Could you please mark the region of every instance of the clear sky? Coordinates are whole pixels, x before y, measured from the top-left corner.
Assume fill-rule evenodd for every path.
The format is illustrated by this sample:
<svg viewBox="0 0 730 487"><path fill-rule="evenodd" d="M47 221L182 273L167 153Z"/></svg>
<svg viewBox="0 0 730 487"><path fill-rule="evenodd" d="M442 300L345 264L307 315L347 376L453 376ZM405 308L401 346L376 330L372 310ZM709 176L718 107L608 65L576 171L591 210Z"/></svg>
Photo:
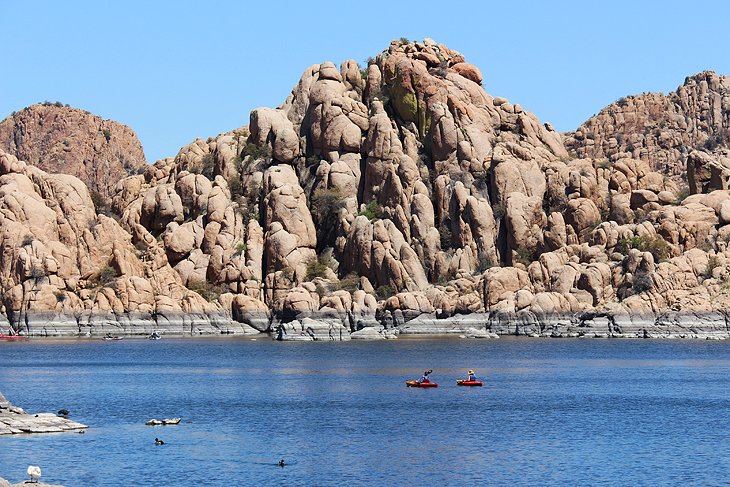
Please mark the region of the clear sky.
<svg viewBox="0 0 730 487"><path fill-rule="evenodd" d="M198 137L206 138L248 123L250 109L260 106L276 106L283 102L307 66L323 61L364 60L387 47L391 39L430 37L457 50L483 71L487 93L507 97L563 131L573 129L607 104L625 95L651 91L672 92L687 76L708 69L730 75L727 24L730 14L730 2L643 1L578 2L400 1L335 2L219 1L198 2L172 1L78 2L0 0L0 118L35 102L57 100L127 124L138 133L150 162L176 153L180 147Z"/></svg>

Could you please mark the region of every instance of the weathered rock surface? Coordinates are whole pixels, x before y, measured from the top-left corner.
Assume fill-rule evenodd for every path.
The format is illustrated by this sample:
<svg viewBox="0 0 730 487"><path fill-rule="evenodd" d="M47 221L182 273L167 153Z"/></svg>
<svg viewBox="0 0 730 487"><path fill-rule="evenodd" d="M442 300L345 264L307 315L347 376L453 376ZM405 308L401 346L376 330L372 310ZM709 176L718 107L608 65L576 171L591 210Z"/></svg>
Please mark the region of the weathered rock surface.
<svg viewBox="0 0 730 487"><path fill-rule="evenodd" d="M108 198L112 196L115 184L121 179L144 169L147 165L141 143L132 129L115 121L108 120L79 109L57 104L45 103L30 106L11 115L0 122L0 149L48 172L69 174L77 177L91 189Z"/></svg>
<svg viewBox="0 0 730 487"><path fill-rule="evenodd" d="M63 487L62 485L54 484L49 484L42 482L35 482L31 483L28 481L24 481L13 484L6 480L0 477L0 487L26 487L31 484L34 487Z"/></svg>
<svg viewBox="0 0 730 487"><path fill-rule="evenodd" d="M87 426L56 415L51 413L42 413L32 414L26 413L23 409L12 405L0 392L0 435L39 433L54 433L84 429Z"/></svg>
<svg viewBox="0 0 730 487"><path fill-rule="evenodd" d="M281 106L253 110L249 126L186 145L174 158L165 159L115 184L110 217L96 214L84 183L73 177L48 173L0 152L0 270L3 313L8 327L26 334L237 333L268 332L282 340L384 339L403 334L446 334L486 338L500 335L724 338L730 336L726 312L730 303L730 160L725 148L728 122L727 79L709 72L693 76L675 94L635 96L606 109L575 132L563 136L519 105L484 92L484 75L458 52L431 41L393 44L362 68L352 59L338 67L328 62L310 66Z"/></svg>

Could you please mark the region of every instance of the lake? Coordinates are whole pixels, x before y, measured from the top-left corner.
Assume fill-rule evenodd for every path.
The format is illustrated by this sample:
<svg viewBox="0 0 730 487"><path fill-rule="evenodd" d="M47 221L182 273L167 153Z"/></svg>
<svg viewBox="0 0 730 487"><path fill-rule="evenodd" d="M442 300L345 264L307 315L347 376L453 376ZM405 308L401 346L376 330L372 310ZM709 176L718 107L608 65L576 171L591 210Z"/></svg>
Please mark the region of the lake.
<svg viewBox="0 0 730 487"><path fill-rule="evenodd" d="M90 426L84 435L73 433L0 437L0 476L15 482L22 480L29 463L42 466L44 481L72 486L315 485L727 485L730 473L730 341L555 339L502 338L497 340L405 339L381 342L278 342L237 338L167 338L157 341L127 339L119 342L59 340L0 343L0 393L29 412L54 412L62 408L70 410L70 418ZM405 388L405 380L418 378L424 369L433 369L434 389ZM455 382L473 368L486 385L480 388L456 387ZM144 426L146 420L182 416L180 426ZM282 469L275 464L281 457L291 464ZM167 443L156 447L154 437Z"/></svg>

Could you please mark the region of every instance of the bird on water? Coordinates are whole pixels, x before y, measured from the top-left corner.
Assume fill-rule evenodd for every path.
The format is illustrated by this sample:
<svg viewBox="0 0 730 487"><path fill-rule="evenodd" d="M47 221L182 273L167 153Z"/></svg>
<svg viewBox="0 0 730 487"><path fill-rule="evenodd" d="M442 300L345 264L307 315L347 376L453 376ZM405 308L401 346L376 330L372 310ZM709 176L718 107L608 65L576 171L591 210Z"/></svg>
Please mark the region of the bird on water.
<svg viewBox="0 0 730 487"><path fill-rule="evenodd" d="M155 438L155 444L158 445L163 445L165 444L164 441L160 440L159 438Z"/></svg>

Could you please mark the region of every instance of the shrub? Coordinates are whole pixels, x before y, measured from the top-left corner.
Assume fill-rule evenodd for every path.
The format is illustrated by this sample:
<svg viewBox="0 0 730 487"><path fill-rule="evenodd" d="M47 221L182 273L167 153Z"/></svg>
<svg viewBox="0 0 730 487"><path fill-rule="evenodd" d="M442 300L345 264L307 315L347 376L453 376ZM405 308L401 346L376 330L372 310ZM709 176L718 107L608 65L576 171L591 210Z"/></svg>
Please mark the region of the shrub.
<svg viewBox="0 0 730 487"><path fill-rule="evenodd" d="M635 274L633 279L632 290L636 293L641 293L653 289L654 284L650 274L645 271L640 271Z"/></svg>
<svg viewBox="0 0 730 487"><path fill-rule="evenodd" d="M235 176L227 180L229 190L231 194L231 199L234 200L238 197L244 196L244 186L241 181L239 177Z"/></svg>
<svg viewBox="0 0 730 487"><path fill-rule="evenodd" d="M264 158L269 157L268 148L260 148L255 144L251 143L247 143L244 147L241 152L241 158L250 157L254 160L260 159Z"/></svg>
<svg viewBox="0 0 730 487"><path fill-rule="evenodd" d="M495 263L489 258L483 256L479 256L478 264L475 270L478 274L481 274L488 269L492 267L494 267Z"/></svg>
<svg viewBox="0 0 730 487"><path fill-rule="evenodd" d="M629 250L633 248L637 249L643 252L649 252L653 255L655 262L660 262L665 260L669 257L671 249L668 243L662 238L658 236L635 236L629 239L620 239L615 248L616 250L624 255L628 255Z"/></svg>
<svg viewBox="0 0 730 487"><path fill-rule="evenodd" d="M383 300L387 299L393 295L393 292L390 286L386 285L382 285L375 289L375 293L378 299Z"/></svg>
<svg viewBox="0 0 730 487"><path fill-rule="evenodd" d="M102 214L106 216L109 216L111 212L110 203L103 195L96 191L92 190L90 194L91 199L97 213L98 214Z"/></svg>
<svg viewBox="0 0 730 487"><path fill-rule="evenodd" d="M211 302L216 300L222 294L226 291L225 287L220 285L216 286L206 281L201 282L196 282L192 284L188 285L188 289L197 293L207 301Z"/></svg>
<svg viewBox="0 0 730 487"><path fill-rule="evenodd" d="M688 186L682 186L681 189L680 187L676 196L675 204L679 205L680 204L690 195L690 191Z"/></svg>
<svg viewBox="0 0 730 487"><path fill-rule="evenodd" d="M31 245L34 240L33 236L29 235L25 235L22 241L21 246L25 247L26 246Z"/></svg>
<svg viewBox="0 0 730 487"><path fill-rule="evenodd" d="M66 301L67 297L66 293L60 290L56 290L55 292L54 290L54 295L56 298L58 303L62 303Z"/></svg>
<svg viewBox="0 0 730 487"><path fill-rule="evenodd" d="M111 131L108 129L103 129L102 133L106 141L109 142L111 138Z"/></svg>
<svg viewBox="0 0 730 487"><path fill-rule="evenodd" d="M364 210L360 211L358 215L360 216L364 216L371 221L373 221L379 217L379 212L380 208L376 200L372 199L366 206Z"/></svg>
<svg viewBox="0 0 730 487"><path fill-rule="evenodd" d="M597 167L597 168L602 169L609 169L612 167L612 163L607 159L605 159L598 162Z"/></svg>
<svg viewBox="0 0 730 487"><path fill-rule="evenodd" d="M353 293L359 289L360 283L360 277L355 273L350 273L340 279L338 285L339 289L345 290L350 293Z"/></svg>
<svg viewBox="0 0 730 487"><path fill-rule="evenodd" d="M443 225L439 229L440 245L442 250L447 250L453 248L453 234L447 226Z"/></svg>
<svg viewBox="0 0 730 487"><path fill-rule="evenodd" d="M207 153L202 157L201 164L201 168L200 173L210 180L212 181L215 177L215 158L213 153Z"/></svg>
<svg viewBox="0 0 730 487"><path fill-rule="evenodd" d="M241 255L247 250L247 246L245 242L240 242L235 246L236 251L233 256Z"/></svg>
<svg viewBox="0 0 730 487"><path fill-rule="evenodd" d="M254 181L251 181L248 186L248 190L236 199L238 205L237 212L242 215L243 222L246 226L251 220L258 220L259 218L258 204L261 196L261 186Z"/></svg>
<svg viewBox="0 0 730 487"><path fill-rule="evenodd" d="M498 221L505 217L506 211L504 206L501 202L496 204L492 206L493 215L494 219Z"/></svg>
<svg viewBox="0 0 730 487"><path fill-rule="evenodd" d="M527 266L536 259L534 258L535 250L532 248L526 246L524 247L520 247L515 250L514 262L524 264L522 265Z"/></svg>
<svg viewBox="0 0 730 487"><path fill-rule="evenodd" d="M44 267L40 265L34 265L31 269L30 273L30 277L34 279L39 279L45 277L46 277L47 273Z"/></svg>
<svg viewBox="0 0 730 487"><path fill-rule="evenodd" d="M331 267L332 263L331 259L329 257L319 256L316 258L312 259L307 263L306 272L306 280L312 280L319 277L322 278L326 277L327 270Z"/></svg>
<svg viewBox="0 0 730 487"><path fill-rule="evenodd" d="M708 263L704 273L704 278L712 278L713 270L721 266L721 262L720 258L716 255L711 255L708 259Z"/></svg>
<svg viewBox="0 0 730 487"><path fill-rule="evenodd" d="M99 275L98 281L100 285L105 286L112 282L117 276L116 270L111 266L107 265L100 270Z"/></svg>
<svg viewBox="0 0 730 487"><path fill-rule="evenodd" d="M398 39L398 44L402 46L402 45L406 45L410 43L409 39L405 37L402 37Z"/></svg>
<svg viewBox="0 0 730 487"><path fill-rule="evenodd" d="M330 229L334 227L338 220L339 211L345 206L345 199L341 192L336 188L330 189L320 189L315 192L311 199L312 214L316 217L321 227L325 229Z"/></svg>

